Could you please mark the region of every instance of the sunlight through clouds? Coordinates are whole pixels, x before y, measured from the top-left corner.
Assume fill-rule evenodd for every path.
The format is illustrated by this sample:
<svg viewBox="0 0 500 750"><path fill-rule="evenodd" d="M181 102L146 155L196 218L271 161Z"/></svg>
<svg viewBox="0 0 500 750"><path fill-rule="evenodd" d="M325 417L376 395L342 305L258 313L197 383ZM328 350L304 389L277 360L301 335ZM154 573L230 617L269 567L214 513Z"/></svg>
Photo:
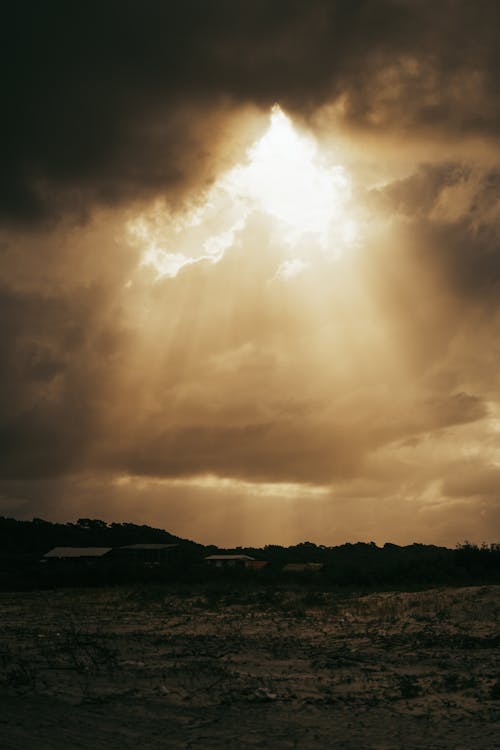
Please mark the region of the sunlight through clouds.
<svg viewBox="0 0 500 750"><path fill-rule="evenodd" d="M183 268L203 261L218 263L235 242L253 214L261 213L271 218L276 227L278 240L285 250L292 253L299 242L308 236L326 257L337 258L344 249L356 241L357 227L353 216L349 215L348 206L351 196L351 181L343 166L327 164L312 136L298 132L290 119L278 106L274 106L270 115L269 127L262 137L248 150L246 163L237 165L219 178L205 196L204 202L182 215L172 216L163 203L156 203L154 207L129 223L128 230L132 240L146 246L141 263L153 269L157 278L174 278ZM276 277L283 279L292 278L309 265L309 261L293 257L284 261L277 270Z"/></svg>

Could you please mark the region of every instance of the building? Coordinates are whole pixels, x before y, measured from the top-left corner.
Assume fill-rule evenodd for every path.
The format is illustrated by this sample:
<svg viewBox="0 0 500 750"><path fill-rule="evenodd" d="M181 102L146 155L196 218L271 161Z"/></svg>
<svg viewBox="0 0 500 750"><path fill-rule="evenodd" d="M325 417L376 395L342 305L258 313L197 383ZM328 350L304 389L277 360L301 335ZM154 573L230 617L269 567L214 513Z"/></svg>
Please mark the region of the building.
<svg viewBox="0 0 500 750"><path fill-rule="evenodd" d="M246 568L251 568L253 563L256 562L255 558L242 554L237 554L233 555L229 554L222 554L220 555L212 555L205 557L205 562L212 567L223 569Z"/></svg>
<svg viewBox="0 0 500 750"><path fill-rule="evenodd" d="M43 555L42 562L66 561L67 562L94 562L103 558L110 553L112 548L108 547L55 547Z"/></svg>

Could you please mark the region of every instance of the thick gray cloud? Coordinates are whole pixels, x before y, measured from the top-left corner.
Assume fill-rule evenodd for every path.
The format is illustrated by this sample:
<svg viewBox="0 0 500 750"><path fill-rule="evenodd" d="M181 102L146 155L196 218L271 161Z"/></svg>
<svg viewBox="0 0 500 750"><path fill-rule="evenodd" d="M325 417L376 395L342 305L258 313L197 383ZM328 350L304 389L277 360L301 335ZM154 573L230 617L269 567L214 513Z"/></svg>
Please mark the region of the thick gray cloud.
<svg viewBox="0 0 500 750"><path fill-rule="evenodd" d="M497 303L500 278L500 173L497 168L483 169L475 168L469 164L429 164L421 166L417 173L386 188L380 197L389 209L405 217L409 223L408 233L415 252L419 254L419 260L425 264L431 263L443 276L449 284L455 286L460 297L472 295L476 301Z"/></svg>
<svg viewBox="0 0 500 750"><path fill-rule="evenodd" d="M0 473L5 477L34 477L59 475L85 466L89 445L98 430L110 391L114 384L126 335L116 320L110 322L105 308L109 305L102 288L81 289L77 295L51 296L0 289L0 310L2 349L0 372L1 391L0 402L1 425L0 434Z"/></svg>

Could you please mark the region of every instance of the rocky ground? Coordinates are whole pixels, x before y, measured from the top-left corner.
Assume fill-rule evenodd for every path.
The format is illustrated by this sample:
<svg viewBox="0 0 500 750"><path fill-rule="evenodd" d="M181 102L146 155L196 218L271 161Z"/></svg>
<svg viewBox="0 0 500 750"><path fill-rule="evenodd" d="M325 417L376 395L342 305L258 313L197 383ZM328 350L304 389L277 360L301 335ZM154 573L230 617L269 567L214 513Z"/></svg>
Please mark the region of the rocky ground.
<svg viewBox="0 0 500 750"><path fill-rule="evenodd" d="M0 747L4 750L110 749L147 748L286 748L362 750L500 748L500 636L499 632L500 586L437 589L416 593L380 593L363 596L297 589L236 591L225 588L176 593L157 587L0 594Z"/></svg>

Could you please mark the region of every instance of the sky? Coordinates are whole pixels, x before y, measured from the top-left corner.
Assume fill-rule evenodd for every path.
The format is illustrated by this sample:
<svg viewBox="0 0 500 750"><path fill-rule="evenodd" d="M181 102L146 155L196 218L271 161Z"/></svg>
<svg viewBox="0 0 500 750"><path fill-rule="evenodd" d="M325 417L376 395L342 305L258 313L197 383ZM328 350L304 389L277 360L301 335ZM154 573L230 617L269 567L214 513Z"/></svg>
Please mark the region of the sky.
<svg viewBox="0 0 500 750"><path fill-rule="evenodd" d="M500 47L500 5L494 0L195 0L172 3L144 0L73 3L51 1L7 4L2 11L3 112L0 125L3 153L0 183L0 515L66 521L89 517L157 525L177 535L222 546L370 541L454 545L465 540L500 542Z"/></svg>

